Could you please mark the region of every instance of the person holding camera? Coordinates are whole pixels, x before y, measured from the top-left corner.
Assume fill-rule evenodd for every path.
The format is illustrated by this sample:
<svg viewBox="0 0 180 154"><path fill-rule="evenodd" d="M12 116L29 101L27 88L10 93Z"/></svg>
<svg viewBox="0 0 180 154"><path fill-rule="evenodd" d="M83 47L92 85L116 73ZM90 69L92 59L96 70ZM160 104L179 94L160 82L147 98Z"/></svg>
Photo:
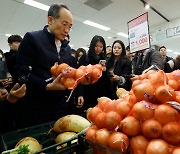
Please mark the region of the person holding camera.
<svg viewBox="0 0 180 154"><path fill-rule="evenodd" d="M98 35L95 35L92 39L90 43L90 46L87 54L82 56L79 61L79 66L83 65L85 66L89 64L93 65L97 64L101 64L103 66L103 70L104 70L101 77L98 80L98 81L93 84L88 85L84 85L83 88L84 104L83 109L86 109L90 107L94 107L97 103L97 99L100 97L104 96L108 96L107 76L106 67L106 45L105 41L103 37Z"/></svg>
<svg viewBox="0 0 180 154"><path fill-rule="evenodd" d="M132 69L131 65L131 61L127 58L126 53L125 47L124 43L120 40L115 40L112 46L112 50L111 57L108 59L107 64L107 70L110 82L110 89L111 99L117 99L116 92L117 88L123 88L127 90L130 90L131 86L132 83L130 79L129 80L131 73Z"/></svg>

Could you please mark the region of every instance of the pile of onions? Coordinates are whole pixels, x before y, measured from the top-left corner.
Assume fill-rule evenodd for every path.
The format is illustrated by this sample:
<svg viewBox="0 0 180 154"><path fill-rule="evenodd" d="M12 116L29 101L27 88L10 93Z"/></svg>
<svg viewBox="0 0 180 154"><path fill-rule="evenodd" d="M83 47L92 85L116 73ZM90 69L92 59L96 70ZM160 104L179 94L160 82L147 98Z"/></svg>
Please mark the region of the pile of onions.
<svg viewBox="0 0 180 154"><path fill-rule="evenodd" d="M132 85L132 89L128 92L122 89L118 89L117 92L119 99L115 100L112 100L106 97L98 98L98 104L94 107L90 109L87 116L89 120L93 122L94 125L89 128L86 133L86 138L95 142L113 149L119 152L126 153L129 147L129 149L132 154L139 154L143 153L150 154L175 154L180 153L180 112L178 108L180 109L180 69L173 72L166 74L162 71L154 72L156 71L150 71L147 73L139 76L139 79L134 81ZM96 145L95 151L98 149ZM103 149L105 149L101 147L100 152Z"/></svg>

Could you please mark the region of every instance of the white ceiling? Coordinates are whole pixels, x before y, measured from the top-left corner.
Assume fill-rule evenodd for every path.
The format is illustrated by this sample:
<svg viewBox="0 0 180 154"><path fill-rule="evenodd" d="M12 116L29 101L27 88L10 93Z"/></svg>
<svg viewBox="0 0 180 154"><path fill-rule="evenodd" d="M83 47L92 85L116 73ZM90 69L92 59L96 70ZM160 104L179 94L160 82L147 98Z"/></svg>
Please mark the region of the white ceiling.
<svg viewBox="0 0 180 154"><path fill-rule="evenodd" d="M94 35L102 35L105 39L107 45L111 45L115 39L121 39L128 46L128 39L117 35L118 32L123 32L127 34L128 32L127 26L127 22L140 15L147 11L144 8L143 3L139 0L110 0L113 2L99 11L95 9L84 4L88 0L35 0L42 3L48 5L61 2L67 5L71 11L74 17L74 20L72 30L70 33L70 41L74 46L72 47L76 49L79 47L85 47L89 46L90 41ZM18 34L23 36L26 32L38 30L42 29L47 22L47 12L24 4L23 3L24 0L0 0L0 38L0 49L5 50L9 50L7 42L7 37L3 34ZM168 19L171 21L177 18L180 18L180 10L179 8L180 4L180 0L147 0L148 3L157 10ZM150 28L160 24L168 23L165 20L152 10L150 9L148 12L149 22ZM160 45L164 45L168 48L176 52L180 50L179 40L175 39L170 39L157 44ZM87 19L111 28L111 30L107 32L102 30L91 27L82 23L83 21L87 20ZM107 0L90 0L97 3L97 5L102 2ZM168 54L170 55L174 57L175 56L171 53ZM113 37L112 39L108 39L108 37Z"/></svg>

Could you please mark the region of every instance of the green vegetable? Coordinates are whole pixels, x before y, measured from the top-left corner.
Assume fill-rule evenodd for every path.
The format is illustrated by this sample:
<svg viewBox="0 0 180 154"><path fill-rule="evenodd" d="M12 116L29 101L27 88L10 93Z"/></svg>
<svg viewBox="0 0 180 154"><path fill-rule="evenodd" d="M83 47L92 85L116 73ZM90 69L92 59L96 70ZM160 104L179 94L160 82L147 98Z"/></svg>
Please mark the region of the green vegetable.
<svg viewBox="0 0 180 154"><path fill-rule="evenodd" d="M28 146L30 145L20 145L19 147L9 150L2 152L2 154L28 154L30 150L29 150Z"/></svg>
<svg viewBox="0 0 180 154"><path fill-rule="evenodd" d="M28 147L30 145L20 145L18 149L18 154L28 154L29 150L30 151Z"/></svg>

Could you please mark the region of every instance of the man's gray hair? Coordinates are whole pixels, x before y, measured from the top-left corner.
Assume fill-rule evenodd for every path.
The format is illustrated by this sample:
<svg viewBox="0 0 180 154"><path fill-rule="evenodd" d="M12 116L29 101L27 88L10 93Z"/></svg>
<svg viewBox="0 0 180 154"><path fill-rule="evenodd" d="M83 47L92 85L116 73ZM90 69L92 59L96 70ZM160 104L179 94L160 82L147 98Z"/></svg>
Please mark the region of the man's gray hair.
<svg viewBox="0 0 180 154"><path fill-rule="evenodd" d="M68 10L70 9L65 5L61 3L57 3L52 5L51 5L48 11L48 16L51 16L55 18L55 19L59 18L59 10L62 8L64 8Z"/></svg>

